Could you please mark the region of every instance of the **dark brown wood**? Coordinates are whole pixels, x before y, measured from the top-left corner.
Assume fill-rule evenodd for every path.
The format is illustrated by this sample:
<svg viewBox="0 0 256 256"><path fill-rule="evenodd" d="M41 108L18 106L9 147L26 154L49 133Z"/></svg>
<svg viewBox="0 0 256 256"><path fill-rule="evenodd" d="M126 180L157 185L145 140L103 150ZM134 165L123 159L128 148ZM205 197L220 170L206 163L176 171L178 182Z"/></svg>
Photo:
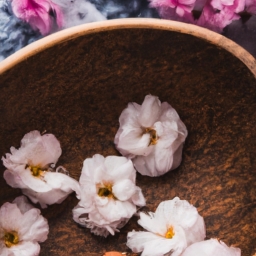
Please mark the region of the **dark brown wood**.
<svg viewBox="0 0 256 256"><path fill-rule="evenodd" d="M55 134L61 143L63 151L59 163L68 169L71 176L78 180L80 175L83 160L97 153L108 155L119 155L112 142L119 125L118 116L131 100L141 104L146 94L158 95L161 101L167 101L176 109L187 127L189 134L184 147L182 164L179 168L161 177L153 178L137 175L137 185L141 186L147 201L146 210L154 211L160 202L178 196L196 206L205 220L207 231L207 237L219 238L229 245L241 247L243 256L251 256L255 253L256 235L256 190L256 81L254 76L242 62L227 51L208 42L190 35L171 31L135 28L137 29L120 29L89 34L56 45L24 60L0 76L0 156L6 154L11 146L19 147L20 141L24 134L35 129ZM53 205L42 211L43 215L48 219L50 227L49 239L41 245L41 255L59 256L64 255L102 255L107 251L128 251L125 244L127 232L139 228L136 216L114 237L103 238L92 235L89 230L79 227L72 219L72 210L78 201L73 193L60 205ZM0 175L0 203L11 201L20 194L20 190L10 188ZM4 172L2 164L0 168Z"/></svg>

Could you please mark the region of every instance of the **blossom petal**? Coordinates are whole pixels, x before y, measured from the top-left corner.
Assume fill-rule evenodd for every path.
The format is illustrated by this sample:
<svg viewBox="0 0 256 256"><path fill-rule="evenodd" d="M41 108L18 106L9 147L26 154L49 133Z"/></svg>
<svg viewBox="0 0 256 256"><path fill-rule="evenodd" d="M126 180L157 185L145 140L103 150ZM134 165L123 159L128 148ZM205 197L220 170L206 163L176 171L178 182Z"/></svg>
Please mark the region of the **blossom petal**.
<svg viewBox="0 0 256 256"><path fill-rule="evenodd" d="M136 205L142 207L146 205L146 201L142 193L142 190L138 187L136 187L134 195L132 197L132 202Z"/></svg>
<svg viewBox="0 0 256 256"><path fill-rule="evenodd" d="M34 241L43 242L47 239L47 237L49 230L48 224L46 219L42 216L41 215L39 210L37 209L32 209L30 210L24 214L24 217L20 220L22 227L21 229L20 227L20 231L24 240Z"/></svg>
<svg viewBox="0 0 256 256"><path fill-rule="evenodd" d="M65 174L56 172L46 172L44 176L44 179L47 184L53 189L59 189L64 192L68 194L73 193L71 192L75 191L79 199L80 197L80 187L78 181L72 178Z"/></svg>
<svg viewBox="0 0 256 256"><path fill-rule="evenodd" d="M177 256L179 256L186 246L186 242L185 244L181 239L181 241L176 241L172 239L167 239L156 234L148 232L136 232L132 231L134 232L129 232L127 238L127 245L134 253L142 252L141 256L162 256L166 254L171 253L170 255ZM177 247L177 242L178 242L178 246Z"/></svg>
<svg viewBox="0 0 256 256"><path fill-rule="evenodd" d="M105 165L108 171L109 175L111 175L115 180L115 182L122 181L120 180L126 179L130 179L134 184L135 182L136 174L133 164L131 160L124 157L108 156L105 161Z"/></svg>
<svg viewBox="0 0 256 256"><path fill-rule="evenodd" d="M7 184L14 188L19 188L24 189L22 188L27 188L26 183L25 185L19 175L16 175L11 172L12 171L6 170L3 175L5 180L6 180Z"/></svg>
<svg viewBox="0 0 256 256"><path fill-rule="evenodd" d="M6 230L19 230L20 225L18 221L18 220L22 218L22 215L19 209L16 204L12 204L7 202L8 203L3 204L1 208L0 209L0 227L1 227Z"/></svg>
<svg viewBox="0 0 256 256"><path fill-rule="evenodd" d="M158 119L161 112L161 102L159 101L158 97L150 95L147 95L144 100L141 106L141 110L139 114L138 119L142 127L149 128L147 127L152 127L153 125Z"/></svg>
<svg viewBox="0 0 256 256"><path fill-rule="evenodd" d="M136 206L128 201L121 202L117 200L109 200L108 204L103 207L98 207L98 210L101 215L104 216L105 219L111 222L114 221L118 220L122 218L128 218L128 219L132 217L136 211Z"/></svg>
<svg viewBox="0 0 256 256"><path fill-rule="evenodd" d="M128 132L128 130L124 130L126 131L120 135L118 147L119 150L125 154L129 152L129 154L136 155L147 155L152 151L152 147L149 147L150 141L150 135L148 134L143 134L143 132L141 128L137 128L132 130Z"/></svg>
<svg viewBox="0 0 256 256"><path fill-rule="evenodd" d="M150 177L158 176L158 173L156 167L154 152L152 152L152 153L146 156L136 156L133 160L134 165L137 171L143 175L152 176Z"/></svg>
<svg viewBox="0 0 256 256"><path fill-rule="evenodd" d="M217 256L215 255L222 256L241 256L241 250L238 248L233 247L229 247L223 242L216 239L211 239L209 240L203 241L195 243L191 245L183 252L181 256L199 256L197 255L204 256Z"/></svg>
<svg viewBox="0 0 256 256"><path fill-rule="evenodd" d="M28 211L34 208L30 203L29 205L27 198L24 196L20 196L16 198L15 198L13 202L14 205L15 203L21 212L23 214Z"/></svg>
<svg viewBox="0 0 256 256"><path fill-rule="evenodd" d="M128 179L124 179L124 180L117 182L116 182L112 188L112 192L114 193L115 197L116 197L121 201L125 201L131 198L135 192L136 186L132 181Z"/></svg>
<svg viewBox="0 0 256 256"><path fill-rule="evenodd" d="M20 172L20 177L22 181L28 188L37 192L47 192L51 190L52 188L43 180L39 177L36 177L31 174L30 170L26 169L21 173Z"/></svg>
<svg viewBox="0 0 256 256"><path fill-rule="evenodd" d="M13 254L15 256L32 256L39 255L40 249L40 247L38 243L31 241L23 241L16 245L9 248L9 249Z"/></svg>

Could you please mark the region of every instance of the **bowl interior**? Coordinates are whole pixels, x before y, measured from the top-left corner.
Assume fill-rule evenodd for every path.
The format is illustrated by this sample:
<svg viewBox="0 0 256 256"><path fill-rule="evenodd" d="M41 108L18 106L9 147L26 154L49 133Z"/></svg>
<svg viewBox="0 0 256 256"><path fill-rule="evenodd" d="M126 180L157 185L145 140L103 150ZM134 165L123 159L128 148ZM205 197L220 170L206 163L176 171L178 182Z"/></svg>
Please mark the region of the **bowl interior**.
<svg viewBox="0 0 256 256"><path fill-rule="evenodd" d="M97 153L104 155L118 155L113 142L114 136L119 126L118 117L129 102L142 103L146 94L157 95L161 101L166 101L174 107L187 127L189 134L184 146L182 163L177 169L157 178L153 178L137 175L137 185L141 187L147 201L146 210L154 211L159 202L178 196L188 201L197 207L199 212L205 219L208 237L217 237L227 243L241 248L243 256L251 256L255 251L255 211L256 125L256 81L253 74L242 61L220 46L178 30L142 27L131 28L117 27L113 29L104 28L100 31L75 35L57 42L52 46L34 53L1 74L0 111L1 115L0 130L0 155L8 153L11 146L19 147L20 141L24 134L35 129L55 134L61 143L63 152L58 164L66 167L72 177L78 180L81 172L83 160ZM44 216L49 219L50 231L48 240L41 245L41 255L100 255L107 251L113 250L126 251L126 234L133 229L139 229L136 216L114 237L110 236L106 239L92 235L89 230L78 227L72 219L72 210L78 201L72 193L61 205L53 205L42 211ZM21 194L19 190L10 188L1 175L0 180L1 205ZM1 163L0 170L5 170Z"/></svg>

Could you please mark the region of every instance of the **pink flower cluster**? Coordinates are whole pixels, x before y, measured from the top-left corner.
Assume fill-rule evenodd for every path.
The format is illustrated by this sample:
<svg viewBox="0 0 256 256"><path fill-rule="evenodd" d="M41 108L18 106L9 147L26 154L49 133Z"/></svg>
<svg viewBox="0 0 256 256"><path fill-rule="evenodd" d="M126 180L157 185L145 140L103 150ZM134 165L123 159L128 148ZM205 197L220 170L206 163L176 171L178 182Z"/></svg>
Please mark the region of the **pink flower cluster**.
<svg viewBox="0 0 256 256"><path fill-rule="evenodd" d="M243 12L246 12L250 14L256 14L256 0L150 0L150 6L157 9L161 17L165 19L169 19L193 24L208 28L217 32L222 32L222 30L234 20L237 20L241 18L240 14Z"/></svg>
<svg viewBox="0 0 256 256"><path fill-rule="evenodd" d="M38 30L44 36L51 33L64 28L72 27L72 26L95 21L106 20L105 16L100 13L92 3L82 0L40 0L11 0L12 8L14 15L23 21L30 24L30 25L34 30Z"/></svg>
<svg viewBox="0 0 256 256"><path fill-rule="evenodd" d="M32 28L36 30L38 29L43 36L49 33L54 25L54 21L58 27L62 27L63 19L62 11L59 6L54 3L50 0L12 0L12 8L15 15L22 20L30 24Z"/></svg>

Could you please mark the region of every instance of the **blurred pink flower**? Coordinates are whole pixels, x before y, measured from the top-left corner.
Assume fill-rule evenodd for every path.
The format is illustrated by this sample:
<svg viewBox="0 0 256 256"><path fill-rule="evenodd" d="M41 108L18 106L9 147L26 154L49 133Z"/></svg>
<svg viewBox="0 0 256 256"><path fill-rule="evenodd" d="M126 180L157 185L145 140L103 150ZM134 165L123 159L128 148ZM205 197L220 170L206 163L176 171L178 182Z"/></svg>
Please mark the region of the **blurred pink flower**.
<svg viewBox="0 0 256 256"><path fill-rule="evenodd" d="M245 6L245 0L211 0L210 3L212 7L218 10L223 10L227 12L227 10L234 13L238 13L243 11Z"/></svg>
<svg viewBox="0 0 256 256"><path fill-rule="evenodd" d="M57 25L61 28L63 23L62 12L58 5L54 4L51 0L12 0L12 8L15 15L20 19L30 24L33 29L39 30L42 35L45 35L51 32L55 24L54 20L54 16L56 17L56 21ZM53 13L53 15L50 14Z"/></svg>
<svg viewBox="0 0 256 256"><path fill-rule="evenodd" d="M227 5L229 4L229 0L225 1L217 0L211 0L213 1L208 1L204 7L201 15L196 24L200 26L205 27L214 31L218 32L222 32L223 28L230 24L233 20L237 20L241 18L238 14L238 13L244 10L245 2L245 0L233 0L233 4L231 5ZM216 9L217 5L220 9Z"/></svg>
<svg viewBox="0 0 256 256"><path fill-rule="evenodd" d="M159 8L163 10L164 9L170 9L168 8L174 9L176 14L181 17L183 17L185 13L191 13L192 10L195 4L196 0L150 0L150 6L154 8Z"/></svg>
<svg viewBox="0 0 256 256"><path fill-rule="evenodd" d="M246 8L245 8L248 13L252 14L256 14L256 1L254 0L245 0L245 4Z"/></svg>

